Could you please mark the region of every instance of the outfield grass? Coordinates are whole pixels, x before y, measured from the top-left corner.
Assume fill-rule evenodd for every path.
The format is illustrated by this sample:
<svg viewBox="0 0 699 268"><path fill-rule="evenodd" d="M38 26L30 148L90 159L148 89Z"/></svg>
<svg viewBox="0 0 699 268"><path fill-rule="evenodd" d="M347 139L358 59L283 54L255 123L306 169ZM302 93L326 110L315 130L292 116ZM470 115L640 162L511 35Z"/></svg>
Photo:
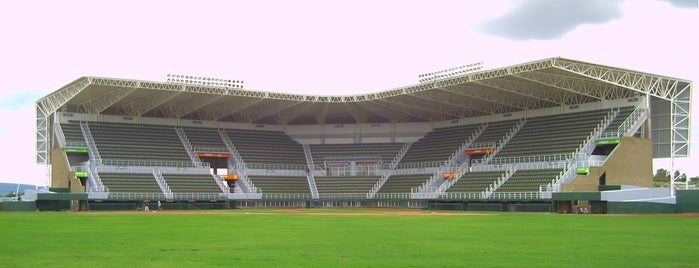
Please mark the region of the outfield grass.
<svg viewBox="0 0 699 268"><path fill-rule="evenodd" d="M206 213L191 215L147 213L117 215L105 213L0 213L1 238L0 265L4 267L296 267L558 267L699 267L699 238L694 231L699 223L699 218L685 218L673 216L613 216L525 214L508 213L483 216L438 216L356 215L356 210L340 210L343 215L313 215L265 210L240 210L227 213ZM313 213L334 211L313 209Z"/></svg>

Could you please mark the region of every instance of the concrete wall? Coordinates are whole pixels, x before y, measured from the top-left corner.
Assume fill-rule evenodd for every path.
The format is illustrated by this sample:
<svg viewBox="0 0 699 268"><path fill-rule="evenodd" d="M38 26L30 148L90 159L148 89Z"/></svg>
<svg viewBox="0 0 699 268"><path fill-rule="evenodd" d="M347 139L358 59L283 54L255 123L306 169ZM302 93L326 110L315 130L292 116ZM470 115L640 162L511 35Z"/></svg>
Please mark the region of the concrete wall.
<svg viewBox="0 0 699 268"><path fill-rule="evenodd" d="M652 140L648 139L632 137L622 137L621 142L609 157L602 167L591 167L589 175L577 175L571 184L562 186L563 192L584 191L597 191L599 184L599 177L606 172L606 185L630 185L644 187L652 187L653 183L652 179L653 175L652 164Z"/></svg>
<svg viewBox="0 0 699 268"><path fill-rule="evenodd" d="M56 187L65 188L69 187L71 177L74 177L74 174L71 174L70 169L68 165L68 160L65 153L62 148L56 148L51 151L51 160L52 158L51 167L51 187Z"/></svg>

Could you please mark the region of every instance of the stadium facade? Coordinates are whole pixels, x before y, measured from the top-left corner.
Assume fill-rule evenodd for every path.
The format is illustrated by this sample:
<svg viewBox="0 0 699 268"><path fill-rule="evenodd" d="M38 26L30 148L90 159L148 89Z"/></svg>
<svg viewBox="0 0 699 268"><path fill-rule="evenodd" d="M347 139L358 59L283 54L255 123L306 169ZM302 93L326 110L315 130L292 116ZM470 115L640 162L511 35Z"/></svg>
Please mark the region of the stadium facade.
<svg viewBox="0 0 699 268"><path fill-rule="evenodd" d="M562 58L551 58L492 70L448 70L423 76L418 84L370 94L346 96L317 96L258 91L242 88L240 81L174 76L163 82L94 77L82 77L37 101L37 163L48 165L50 187L64 195L34 194L38 206L53 208L68 206L72 209L132 209L143 206L150 200L160 200L167 208L292 207L414 207L463 210L571 212L678 211L675 190L652 188L652 158L688 157L690 142L691 81Z"/></svg>

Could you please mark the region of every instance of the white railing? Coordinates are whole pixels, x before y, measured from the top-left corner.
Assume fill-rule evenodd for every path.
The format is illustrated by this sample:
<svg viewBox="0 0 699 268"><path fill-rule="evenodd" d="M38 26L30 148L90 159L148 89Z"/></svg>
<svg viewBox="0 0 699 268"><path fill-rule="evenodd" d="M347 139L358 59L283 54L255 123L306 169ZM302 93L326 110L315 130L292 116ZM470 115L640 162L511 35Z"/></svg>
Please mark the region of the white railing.
<svg viewBox="0 0 699 268"><path fill-rule="evenodd" d="M413 143L405 143L401 149L398 152L391 162L388 168L389 169L393 170L394 169L398 166L400 162L407 153Z"/></svg>
<svg viewBox="0 0 699 268"><path fill-rule="evenodd" d="M197 165L197 163L202 163L201 159L197 156L194 150L192 145L183 129L179 127L175 127L175 130L189 157L194 165Z"/></svg>
<svg viewBox="0 0 699 268"><path fill-rule="evenodd" d="M422 169L437 168L445 166L447 163L447 161L434 161L430 162L424 162L406 163L402 163L398 164L396 168L399 169Z"/></svg>
<svg viewBox="0 0 699 268"><path fill-rule="evenodd" d="M193 146L192 149L195 152L200 152L219 153L229 153L229 150L226 148L219 147L203 146Z"/></svg>
<svg viewBox="0 0 699 268"><path fill-rule="evenodd" d="M539 192L496 192L491 194L488 198L491 199L541 199L541 193Z"/></svg>
<svg viewBox="0 0 699 268"><path fill-rule="evenodd" d="M488 164L502 149L524 126L526 123L526 119L522 119L516 123L510 131L499 141L497 146L493 152L486 153L479 163L484 164Z"/></svg>
<svg viewBox="0 0 699 268"><path fill-rule="evenodd" d="M575 171L578 166L576 162L571 162L565 166L563 171L558 174L551 182L546 185L540 186L540 191L542 194L542 198L551 198L553 192L561 192L561 185L564 184L570 183L576 175Z"/></svg>
<svg viewBox="0 0 699 268"><path fill-rule="evenodd" d="M230 193L230 188L227 182L217 174L212 174L214 178L215 181L223 193Z"/></svg>
<svg viewBox="0 0 699 268"><path fill-rule="evenodd" d="M494 165L503 164L512 164L532 162L545 162L566 161L571 158L574 154L551 154L547 155L537 155L519 156L500 158L492 159L488 164ZM471 162L475 165L482 165L486 164L479 160L483 159L476 159Z"/></svg>
<svg viewBox="0 0 699 268"><path fill-rule="evenodd" d="M618 137L625 136L629 136L633 134L633 133L637 131L639 125L639 121L645 120L647 118L648 110L643 104L637 106L631 114L626 118L622 124L618 127L617 132Z"/></svg>
<svg viewBox="0 0 699 268"><path fill-rule="evenodd" d="M492 142L480 142L476 143L473 143L467 148L464 149L477 149L492 148L496 148L497 144L498 143Z"/></svg>
<svg viewBox="0 0 699 268"><path fill-rule="evenodd" d="M90 184L90 186L95 187L97 187L94 189L102 189L103 192L104 190L104 186L100 179L97 171L96 168L97 165L91 160L89 160L88 163L88 172L89 176L88 177Z"/></svg>
<svg viewBox="0 0 699 268"><path fill-rule="evenodd" d="M303 144L302 146L303 148L306 160L306 175L310 191L313 198L317 199L318 197L318 192L314 177L315 166L314 165L312 154L310 147L311 146L307 144Z"/></svg>
<svg viewBox="0 0 699 268"><path fill-rule="evenodd" d="M440 168L453 167L457 169L455 161L479 136L484 132L488 125L487 123L481 125L462 143L458 149L454 151L452 155L446 160ZM424 183L419 187L423 192L432 190L436 191L440 189L439 187L445 180L442 176L442 172L437 172L433 173L432 177Z"/></svg>
<svg viewBox="0 0 699 268"><path fill-rule="evenodd" d="M486 199L485 194L484 192L446 192L438 196L439 199L448 199L452 200L467 199Z"/></svg>
<svg viewBox="0 0 699 268"><path fill-rule="evenodd" d="M60 148L65 148L66 140L60 122L57 121L59 120L54 120L53 126L54 128L54 133L56 134L58 143Z"/></svg>
<svg viewBox="0 0 699 268"><path fill-rule="evenodd" d="M456 177L451 178L446 180L437 188L436 192L439 193L444 193L452 186L462 178L468 170L468 162L464 162L453 172L456 173Z"/></svg>
<svg viewBox="0 0 699 268"><path fill-rule="evenodd" d="M80 124L81 130L89 151L91 161L92 160L102 159L101 158L99 152L90 130L89 125L85 122L80 122Z"/></svg>
<svg viewBox="0 0 699 268"><path fill-rule="evenodd" d="M184 168L182 169L191 168L208 168L210 163L204 162L200 162L194 163L187 161L164 161L142 160L136 160L138 159L129 160L105 159L95 160L95 163L100 165L119 166L124 167L133 166L156 167L165 167Z"/></svg>
<svg viewBox="0 0 699 268"><path fill-rule="evenodd" d="M401 148L391 162L387 168L387 172L383 173L380 178L377 182L371 189L367 195L367 199L371 199L375 197L377 193L381 188L387 181L393 173L393 171L398 165L409 149L413 143L405 143Z"/></svg>
<svg viewBox="0 0 699 268"><path fill-rule="evenodd" d="M590 132L583 143L581 143L573 154L574 155L587 154L591 153L591 150L594 149L595 141L599 136L612 122L616 116L620 112L619 109L614 109L616 110L611 111L603 118L601 122L597 124L595 128Z"/></svg>
<svg viewBox="0 0 699 268"><path fill-rule="evenodd" d="M494 194L504 183L512 177L517 170L517 165L512 165L514 166L510 166L508 170L507 170L497 179L489 186L485 189L484 194L484 198L488 198Z"/></svg>
<svg viewBox="0 0 699 268"><path fill-rule="evenodd" d="M161 190L168 199L172 199L173 194L162 175L162 173L157 169L153 169L152 173Z"/></svg>
<svg viewBox="0 0 699 268"><path fill-rule="evenodd" d="M245 171L245 164L237 150L233 144L230 140L227 134L224 129L219 129L218 132L223 141L231 156L228 161L229 161L229 166L235 167L239 177L238 183L244 186L249 193L253 193L257 194L259 191L255 185L249 179ZM236 167L244 167L241 169Z"/></svg>
<svg viewBox="0 0 699 268"><path fill-rule="evenodd" d="M447 163L451 163L455 161L458 157L462 155L466 149L470 147L477 138L484 132L488 125L489 124L485 123L480 125L478 129L471 134L460 146L450 157L447 161Z"/></svg>

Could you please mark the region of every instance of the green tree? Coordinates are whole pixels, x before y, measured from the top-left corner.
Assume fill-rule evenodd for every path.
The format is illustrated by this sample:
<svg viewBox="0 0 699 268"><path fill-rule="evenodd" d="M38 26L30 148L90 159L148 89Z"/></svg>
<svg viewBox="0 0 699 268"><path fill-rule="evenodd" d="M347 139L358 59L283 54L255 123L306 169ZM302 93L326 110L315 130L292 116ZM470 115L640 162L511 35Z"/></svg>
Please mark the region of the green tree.
<svg viewBox="0 0 699 268"><path fill-rule="evenodd" d="M655 176L654 174L653 180L656 181L662 182L665 181L669 181L670 177L669 176L669 172L665 169L661 168L657 170Z"/></svg>

